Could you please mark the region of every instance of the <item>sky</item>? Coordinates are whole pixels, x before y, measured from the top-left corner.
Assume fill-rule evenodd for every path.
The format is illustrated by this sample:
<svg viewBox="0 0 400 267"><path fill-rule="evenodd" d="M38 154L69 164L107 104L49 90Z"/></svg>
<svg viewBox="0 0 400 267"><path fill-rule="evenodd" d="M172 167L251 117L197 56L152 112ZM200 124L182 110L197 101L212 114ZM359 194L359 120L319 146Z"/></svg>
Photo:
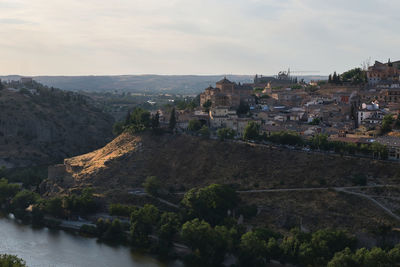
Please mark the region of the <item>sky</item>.
<svg viewBox="0 0 400 267"><path fill-rule="evenodd" d="M108 75L131 74L259 74L270 75L289 68L293 71L311 71L315 74L325 75L336 71L341 72L354 67L358 67L364 62L395 60L399 60L400 36L400 21L399 17L400 1L396 0L67 0L0 0L0 75L14 74L27 75Z"/></svg>

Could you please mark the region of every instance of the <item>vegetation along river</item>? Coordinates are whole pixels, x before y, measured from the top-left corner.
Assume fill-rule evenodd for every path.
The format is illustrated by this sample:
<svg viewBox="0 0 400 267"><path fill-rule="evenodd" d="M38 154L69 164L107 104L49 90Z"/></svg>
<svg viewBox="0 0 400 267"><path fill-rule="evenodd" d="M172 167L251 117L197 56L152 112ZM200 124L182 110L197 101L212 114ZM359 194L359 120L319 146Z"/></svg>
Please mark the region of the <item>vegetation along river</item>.
<svg viewBox="0 0 400 267"><path fill-rule="evenodd" d="M123 267L127 266L132 267L152 267L181 266L177 263L167 264L135 252L129 248L124 246L112 246L99 242L94 238L89 238L81 236L79 234L45 228L35 228L29 225L20 224L13 219L8 217L0 217L0 253L13 254L25 260L28 266L32 267L36 266L47 267L103 267L116 266Z"/></svg>

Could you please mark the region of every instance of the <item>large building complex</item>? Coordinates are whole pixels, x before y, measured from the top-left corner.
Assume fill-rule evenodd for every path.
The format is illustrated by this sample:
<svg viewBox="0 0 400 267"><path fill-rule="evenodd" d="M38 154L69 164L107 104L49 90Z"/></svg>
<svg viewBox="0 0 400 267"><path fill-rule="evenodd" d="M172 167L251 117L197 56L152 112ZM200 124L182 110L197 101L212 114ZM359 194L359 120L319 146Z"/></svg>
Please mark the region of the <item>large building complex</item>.
<svg viewBox="0 0 400 267"><path fill-rule="evenodd" d="M386 63L382 63L378 61L375 61L374 65L368 68L367 75L368 83L371 85L377 85L381 83L387 84L388 83L398 82L399 81L400 71L400 61L392 62L391 63L390 60Z"/></svg>
<svg viewBox="0 0 400 267"><path fill-rule="evenodd" d="M220 107L218 106L232 107L234 108L239 106L241 102L251 103L254 102L254 97L252 96L253 90L251 86L247 85L243 85L232 82L225 78L216 83L216 88L210 87L206 88L204 92L200 96L200 104L202 107L205 103L209 102L212 107Z"/></svg>

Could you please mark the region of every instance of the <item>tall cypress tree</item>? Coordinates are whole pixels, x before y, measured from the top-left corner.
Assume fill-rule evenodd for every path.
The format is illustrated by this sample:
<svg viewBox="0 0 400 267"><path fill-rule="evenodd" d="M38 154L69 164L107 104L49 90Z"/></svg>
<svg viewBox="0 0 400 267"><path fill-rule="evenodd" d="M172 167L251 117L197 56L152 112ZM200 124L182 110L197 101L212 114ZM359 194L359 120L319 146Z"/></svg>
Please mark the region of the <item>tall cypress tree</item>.
<svg viewBox="0 0 400 267"><path fill-rule="evenodd" d="M333 75L333 79L332 77L333 83L337 84L338 82L338 78L336 72L336 70Z"/></svg>
<svg viewBox="0 0 400 267"><path fill-rule="evenodd" d="M174 129L176 125L176 121L175 108L173 108L171 112L171 114L169 122L169 127L172 131Z"/></svg>
<svg viewBox="0 0 400 267"><path fill-rule="evenodd" d="M155 115L152 118L152 129L154 130L158 128L159 128L159 112L157 111Z"/></svg>

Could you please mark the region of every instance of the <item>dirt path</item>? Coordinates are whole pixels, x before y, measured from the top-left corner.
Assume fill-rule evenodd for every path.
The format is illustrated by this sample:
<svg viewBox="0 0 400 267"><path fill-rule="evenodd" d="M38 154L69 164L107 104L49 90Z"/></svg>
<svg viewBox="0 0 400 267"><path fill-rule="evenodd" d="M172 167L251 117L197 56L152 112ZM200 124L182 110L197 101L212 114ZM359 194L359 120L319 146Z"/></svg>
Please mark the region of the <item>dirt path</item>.
<svg viewBox="0 0 400 267"><path fill-rule="evenodd" d="M361 193L350 191L348 190L355 189L375 188L386 187L399 187L399 185L372 185L368 186L358 186L344 187L340 187L322 188L324 187L316 188L301 188L279 189L265 189L255 190L237 191L238 193L243 194L254 193L275 192L308 191L318 191L332 189L338 192L341 192L358 196L373 202L377 206L383 210L389 215L393 218L400 222L400 216L395 214L388 208L381 203L374 199L372 196Z"/></svg>
<svg viewBox="0 0 400 267"><path fill-rule="evenodd" d="M341 187L329 187L309 188L302 188L272 189L267 189L253 190L249 190L237 191L237 193L242 193L240 194L247 193L252 193L273 192L280 192L301 191L317 191L333 189L334 190L339 190L360 189L369 188L390 187L399 187L399 185L373 185L369 186L361 186Z"/></svg>
<svg viewBox="0 0 400 267"><path fill-rule="evenodd" d="M400 222L400 216L399 216L395 214L388 208L370 196L362 193L354 192L343 189L337 188L336 191L354 195L367 199L371 201L376 205L382 209L389 215L394 218L398 221Z"/></svg>

